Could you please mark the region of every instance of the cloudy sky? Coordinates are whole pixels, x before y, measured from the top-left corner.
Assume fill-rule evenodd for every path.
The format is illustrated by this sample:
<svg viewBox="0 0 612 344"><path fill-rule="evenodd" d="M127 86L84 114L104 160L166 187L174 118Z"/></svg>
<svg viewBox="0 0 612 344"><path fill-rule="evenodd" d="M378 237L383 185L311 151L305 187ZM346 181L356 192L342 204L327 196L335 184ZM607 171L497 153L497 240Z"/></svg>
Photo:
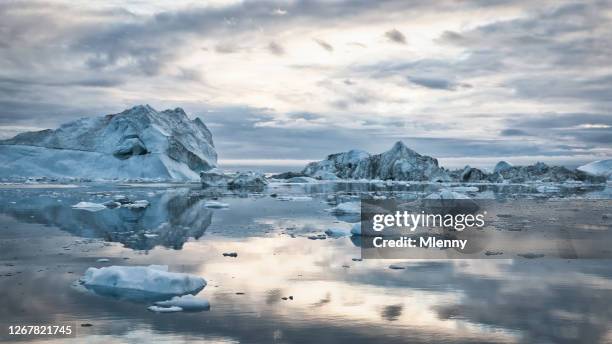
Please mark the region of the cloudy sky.
<svg viewBox="0 0 612 344"><path fill-rule="evenodd" d="M465 161L486 162L502 159L518 162L541 160L569 164L612 156L612 3L604 1L442 1L307 1L158 1L146 0L90 2L60 1L3 1L0 5L0 133L5 137L20 131L49 128L78 117L115 113L138 104L149 104L158 109L182 107L193 117L200 116L212 131L221 160L254 159L317 160L330 153L357 147L378 153L401 139L417 151L442 158L448 165Z"/></svg>

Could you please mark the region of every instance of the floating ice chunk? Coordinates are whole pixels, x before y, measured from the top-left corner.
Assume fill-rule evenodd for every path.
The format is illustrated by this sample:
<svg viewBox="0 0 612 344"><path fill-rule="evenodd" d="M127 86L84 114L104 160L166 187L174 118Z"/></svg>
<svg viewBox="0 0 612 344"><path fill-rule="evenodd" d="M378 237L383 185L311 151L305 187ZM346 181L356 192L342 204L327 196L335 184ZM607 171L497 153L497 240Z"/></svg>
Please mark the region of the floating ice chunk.
<svg viewBox="0 0 612 344"><path fill-rule="evenodd" d="M161 301L155 302L155 306L166 307L178 307L183 310L190 311L195 311L206 310L210 309L210 304L208 300L202 298L198 298L192 295L188 294L189 295L176 296L169 300L165 301Z"/></svg>
<svg viewBox="0 0 612 344"><path fill-rule="evenodd" d="M338 214L359 214L361 211L361 206L360 202L346 202L340 204L335 207L330 209L331 212Z"/></svg>
<svg viewBox="0 0 612 344"><path fill-rule="evenodd" d="M468 196L460 193L445 189L439 192L428 195L425 199L434 200L446 200L465 199L470 199Z"/></svg>
<svg viewBox="0 0 612 344"><path fill-rule="evenodd" d="M149 309L148 310L158 313L165 313L180 312L184 310L180 307L175 306L171 307L163 307L155 306L151 306L147 308Z"/></svg>
<svg viewBox="0 0 612 344"><path fill-rule="evenodd" d="M362 235L361 227L361 223L357 223L353 225L350 231L350 232L352 235L356 235L358 236Z"/></svg>
<svg viewBox="0 0 612 344"><path fill-rule="evenodd" d="M214 208L218 209L221 208L228 208L229 206L229 204L216 201L208 201L206 202L205 202L204 206L208 208Z"/></svg>
<svg viewBox="0 0 612 344"><path fill-rule="evenodd" d="M98 268L91 267L86 270L85 275L79 280L83 285L89 288L103 288L106 292L122 290L129 291L137 291L155 294L172 295L181 295L198 292L206 286L206 281L202 278L198 276L184 273L178 273L168 272L168 266L153 265L148 266L113 266Z"/></svg>
<svg viewBox="0 0 612 344"><path fill-rule="evenodd" d="M283 196L278 196L277 199L283 201L311 201L312 199L312 197L306 196L299 196L281 195Z"/></svg>
<svg viewBox="0 0 612 344"><path fill-rule="evenodd" d="M148 207L150 204L147 200L138 200L132 203L123 204L122 207L129 208L133 208L135 209L142 208L140 209Z"/></svg>
<svg viewBox="0 0 612 344"><path fill-rule="evenodd" d="M102 263L109 262L110 260L106 258L101 258L99 259L95 262Z"/></svg>
<svg viewBox="0 0 612 344"><path fill-rule="evenodd" d="M402 270L407 268L404 266L399 265L395 264L391 264L390 266L389 264L389 269L398 270Z"/></svg>
<svg viewBox="0 0 612 344"><path fill-rule="evenodd" d="M330 237L337 238L347 236L351 233L348 230L344 229L334 228L330 228L325 231L325 234Z"/></svg>
<svg viewBox="0 0 612 344"><path fill-rule="evenodd" d="M72 208L78 209L95 212L100 211L106 209L106 206L102 204L95 203L89 202L80 202L72 206Z"/></svg>

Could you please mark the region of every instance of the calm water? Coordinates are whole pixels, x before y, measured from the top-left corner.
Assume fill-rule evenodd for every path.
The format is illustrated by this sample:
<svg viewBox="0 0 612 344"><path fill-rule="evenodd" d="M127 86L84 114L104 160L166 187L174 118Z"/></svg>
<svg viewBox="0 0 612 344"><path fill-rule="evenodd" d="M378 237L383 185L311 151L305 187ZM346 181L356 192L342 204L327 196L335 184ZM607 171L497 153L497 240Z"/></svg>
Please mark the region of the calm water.
<svg viewBox="0 0 612 344"><path fill-rule="evenodd" d="M68 187L4 186L0 189L0 308L0 325L77 323L78 337L55 342L119 343L166 342L321 343L401 343L412 342L461 343L503 342L514 343L612 342L612 260L469 260L401 261L406 270L392 270L387 267L396 260L354 260L360 256L359 240L348 237L313 241L306 237L324 232L327 228L350 228L355 217L336 217L326 211L332 202L356 199L364 193L414 199L440 188L434 185L379 187L363 184L273 185L259 192L231 192L222 189L204 190L197 185L92 185ZM146 310L149 303L95 295L78 289L74 283L89 266L168 264L171 271L195 273L208 281L207 287L196 296L210 300L210 312L158 314ZM103 202L119 194L152 202L148 209L109 209L94 213L70 208L80 201ZM533 186L482 186L476 195L498 198L525 198L539 196ZM609 187L564 188L553 197L612 198ZM309 201L281 201L274 195L311 195ZM230 204L228 209L207 209L203 203L212 199ZM238 252L238 258L223 257L223 252ZM110 258L110 263L96 263L98 258ZM5 341L20 340L4 336ZM85 322L94 326L79 327Z"/></svg>

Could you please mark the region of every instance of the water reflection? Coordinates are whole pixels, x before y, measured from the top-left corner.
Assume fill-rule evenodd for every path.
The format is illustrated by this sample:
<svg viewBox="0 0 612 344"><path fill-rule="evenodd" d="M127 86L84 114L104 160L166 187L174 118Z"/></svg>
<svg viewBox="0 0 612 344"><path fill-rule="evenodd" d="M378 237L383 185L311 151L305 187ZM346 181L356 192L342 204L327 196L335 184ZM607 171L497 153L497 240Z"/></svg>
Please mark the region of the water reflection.
<svg viewBox="0 0 612 344"><path fill-rule="evenodd" d="M414 260L404 261L372 260L354 261L360 254L357 237L309 241L307 234L320 232L330 227L351 227L326 211L339 199L350 199L370 190L371 186L334 184L308 187L272 186L263 193L241 194L225 190L108 188L71 190L1 191L0 211L12 218L0 217L4 230L0 257L5 264L0 266L0 283L4 304L0 309L0 322L52 322L64 319L93 323L73 342L135 342L208 340L218 342L283 343L346 342L354 343L457 342L466 343L605 342L612 340L612 269L609 261L589 260L512 261ZM171 271L192 273L206 278L209 284L197 295L211 300L211 312L193 313L154 314L146 310L147 300L132 302L80 292L70 287L88 266L98 266L97 257L108 257L116 265L168 264ZM93 213L71 209L70 205L86 200L100 202L120 193L135 199L148 199L152 206L143 210L117 209ZM61 231L79 236L119 242L83 253L73 251L71 256L62 255L62 244L48 236ZM314 200L306 202L280 201L273 194L309 194ZM408 190L397 191L407 198L431 191L432 186L405 186ZM212 210L204 207L205 200L215 199L231 204L228 210ZM405 270L390 270L389 263L403 264ZM9 229L15 229L24 239L16 235L8 240ZM238 252L238 258L224 257L223 252ZM46 240L31 240L43 232ZM144 238L132 238L133 233L142 233Z"/></svg>

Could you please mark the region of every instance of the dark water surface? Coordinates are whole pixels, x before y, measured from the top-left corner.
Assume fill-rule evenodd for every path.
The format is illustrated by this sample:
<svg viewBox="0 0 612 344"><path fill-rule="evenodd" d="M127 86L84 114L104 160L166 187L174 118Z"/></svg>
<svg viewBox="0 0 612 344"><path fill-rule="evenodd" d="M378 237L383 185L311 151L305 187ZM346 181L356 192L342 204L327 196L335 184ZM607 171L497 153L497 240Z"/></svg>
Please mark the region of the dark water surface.
<svg viewBox="0 0 612 344"><path fill-rule="evenodd" d="M314 343L416 343L500 343L612 343L612 260L518 259L486 260L352 260L360 257L359 239L347 237L312 240L307 238L331 228L350 228L355 217L337 217L326 210L338 201L357 200L361 194L380 195L410 199L424 196L440 188L436 185L382 185L341 183L309 185L270 185L266 190L234 192L223 189L202 189L197 185L77 185L70 187L11 185L0 186L0 325L77 323L78 336L66 339L38 338L39 342L120 343L173 342ZM194 273L205 278L209 284L196 296L210 300L210 311L157 314L146 310L150 303L103 296L84 291L74 283L89 266L168 264L170 271ZM542 194L533 185L479 186L479 191L467 191L472 197L495 198L535 198L539 197L610 198L610 189L604 186L563 187L557 192ZM152 204L146 209L118 208L92 212L70 207L81 201L101 203L121 194L135 200L146 199ZM209 209L203 205L212 199L229 204L228 209ZM276 196L310 196L310 200L281 201ZM399 262L407 269L393 270L387 266ZM4 341L33 340L2 335ZM223 257L224 252L238 252L238 258ZM109 263L97 263L98 258L109 258ZM94 326L80 327L84 322Z"/></svg>

